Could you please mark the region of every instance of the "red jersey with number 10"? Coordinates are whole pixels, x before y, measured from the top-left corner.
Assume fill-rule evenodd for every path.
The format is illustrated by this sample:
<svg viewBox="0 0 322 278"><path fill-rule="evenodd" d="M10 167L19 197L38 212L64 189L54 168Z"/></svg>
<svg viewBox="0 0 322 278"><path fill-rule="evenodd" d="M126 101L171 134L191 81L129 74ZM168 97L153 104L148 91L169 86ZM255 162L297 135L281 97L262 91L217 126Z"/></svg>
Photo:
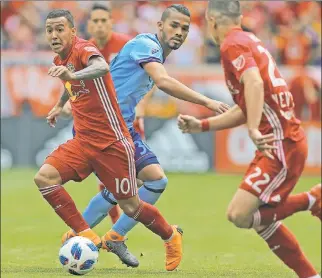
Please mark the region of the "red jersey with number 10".
<svg viewBox="0 0 322 278"><path fill-rule="evenodd" d="M129 132L124 121L117 101L116 94L110 73L104 76L93 80L82 80L62 81L70 96L70 100L74 122L74 126L76 133L75 138L81 141L82 143L91 145L102 150L106 148L117 141L124 139L125 137L130 138ZM58 55L54 59L54 64L58 66L61 65L66 66L70 71L74 72L79 71L87 67L89 59L94 56L100 56L104 58L95 46L88 41L75 37L70 52L67 57L62 61Z"/></svg>
<svg viewBox="0 0 322 278"><path fill-rule="evenodd" d="M294 141L298 141L304 137L304 132L300 125L300 121L296 119L293 112L294 104L292 95L289 91L286 83L279 71L273 58L257 37L253 33L245 32L240 28L234 28L229 32L221 46L222 65L224 69L226 82L229 89L235 102L242 110L247 117L246 105L244 93L244 86L241 82L243 74L249 69L254 68L258 68L264 84L264 106L262 118L260 124L259 129L262 134L274 133L278 140L282 140L288 138Z"/></svg>

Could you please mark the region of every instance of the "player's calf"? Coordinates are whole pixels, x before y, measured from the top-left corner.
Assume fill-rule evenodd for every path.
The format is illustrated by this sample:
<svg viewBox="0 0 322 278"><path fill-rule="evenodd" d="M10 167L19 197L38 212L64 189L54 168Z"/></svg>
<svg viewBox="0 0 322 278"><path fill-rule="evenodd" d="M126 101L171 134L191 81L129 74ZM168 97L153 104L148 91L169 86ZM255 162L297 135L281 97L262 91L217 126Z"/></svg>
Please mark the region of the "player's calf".
<svg viewBox="0 0 322 278"><path fill-rule="evenodd" d="M68 193L62 186L62 179L60 174L58 170L53 166L49 164L44 164L36 175L34 179L35 182L38 187L40 192L43 197L52 207L56 213L67 225L78 233L83 231L89 229L88 225L77 209L75 204L71 197Z"/></svg>

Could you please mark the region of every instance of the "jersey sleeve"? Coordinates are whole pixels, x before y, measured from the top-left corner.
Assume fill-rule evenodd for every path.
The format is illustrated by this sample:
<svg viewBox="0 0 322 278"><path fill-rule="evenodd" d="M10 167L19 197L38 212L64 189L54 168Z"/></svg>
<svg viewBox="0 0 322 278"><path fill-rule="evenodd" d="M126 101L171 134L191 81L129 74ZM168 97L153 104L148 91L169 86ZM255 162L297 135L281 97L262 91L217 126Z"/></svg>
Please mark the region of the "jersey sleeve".
<svg viewBox="0 0 322 278"><path fill-rule="evenodd" d="M142 63L146 63L153 62L163 63L163 52L161 48L157 43L150 39L146 38L140 38L135 44L130 54L131 58L138 64L141 66Z"/></svg>
<svg viewBox="0 0 322 278"><path fill-rule="evenodd" d="M79 51L79 56L81 60L82 65L85 67L88 65L88 62L91 57L95 56L99 56L103 58L105 57L100 53L100 52L94 45L90 44L86 44L80 48Z"/></svg>
<svg viewBox="0 0 322 278"><path fill-rule="evenodd" d="M237 44L233 44L226 47L226 50L222 52L222 57L223 61L232 71L238 81L241 82L241 79L243 75L248 69L257 67L257 64L250 49L246 46Z"/></svg>

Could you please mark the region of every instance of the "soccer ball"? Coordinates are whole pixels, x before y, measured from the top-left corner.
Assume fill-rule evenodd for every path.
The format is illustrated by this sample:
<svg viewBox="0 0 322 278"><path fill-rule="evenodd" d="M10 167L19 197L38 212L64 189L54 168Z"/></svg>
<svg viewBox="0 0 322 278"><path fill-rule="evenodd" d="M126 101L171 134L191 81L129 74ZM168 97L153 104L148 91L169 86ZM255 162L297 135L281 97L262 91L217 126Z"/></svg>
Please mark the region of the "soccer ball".
<svg viewBox="0 0 322 278"><path fill-rule="evenodd" d="M84 275L88 273L93 269L97 262L99 254L98 249L93 242L86 238L80 236L76 236L66 241L60 249L59 254L59 258L60 262L63 266L70 274L77 275Z"/></svg>

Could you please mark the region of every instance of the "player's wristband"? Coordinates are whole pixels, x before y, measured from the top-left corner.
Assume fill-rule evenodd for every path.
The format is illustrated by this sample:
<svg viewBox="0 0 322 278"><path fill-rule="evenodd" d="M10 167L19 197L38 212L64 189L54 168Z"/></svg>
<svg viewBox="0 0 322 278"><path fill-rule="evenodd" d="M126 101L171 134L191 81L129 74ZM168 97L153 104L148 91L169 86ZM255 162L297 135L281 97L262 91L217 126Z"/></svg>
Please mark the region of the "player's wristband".
<svg viewBox="0 0 322 278"><path fill-rule="evenodd" d="M203 119L201 122L202 133L203 132L205 132L210 130L210 123L208 119Z"/></svg>

